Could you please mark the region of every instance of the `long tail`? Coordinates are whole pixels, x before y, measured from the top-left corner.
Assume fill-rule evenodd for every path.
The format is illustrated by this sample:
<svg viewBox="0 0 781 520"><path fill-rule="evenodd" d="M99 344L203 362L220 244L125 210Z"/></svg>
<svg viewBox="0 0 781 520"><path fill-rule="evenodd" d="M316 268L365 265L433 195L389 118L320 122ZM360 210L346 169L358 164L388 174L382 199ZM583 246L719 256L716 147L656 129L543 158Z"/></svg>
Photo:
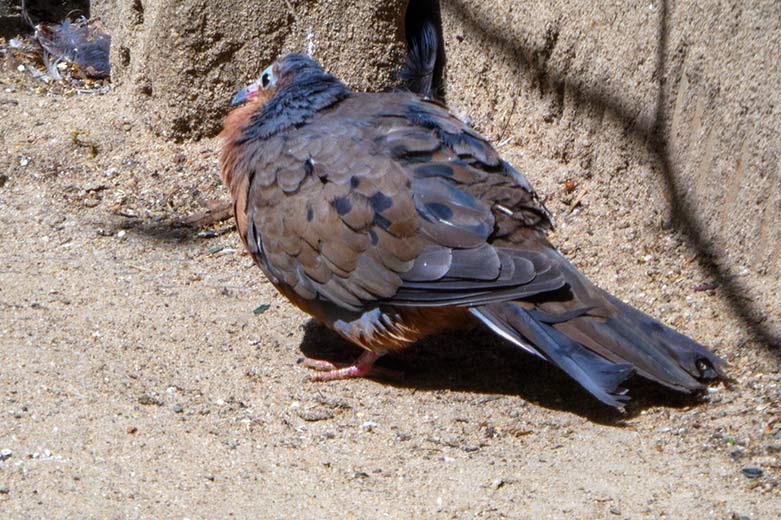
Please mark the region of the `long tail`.
<svg viewBox="0 0 781 520"><path fill-rule="evenodd" d="M419 0L409 2L406 15L405 25L408 53L405 65L400 73L400 77L411 91L426 96L438 98L442 95L442 80L445 58L444 42L441 30L441 17L439 4L438 0Z"/></svg>
<svg viewBox="0 0 781 520"><path fill-rule="evenodd" d="M554 249L548 253L555 257L569 285L563 292L541 295L533 301L518 301L498 303L472 308L471 312L492 330L521 348L536 354L561 368L598 399L611 406L620 407L630 398L618 385L635 373L678 391L693 392L704 388L700 381L723 377L724 361L693 340L677 332L593 285Z"/></svg>

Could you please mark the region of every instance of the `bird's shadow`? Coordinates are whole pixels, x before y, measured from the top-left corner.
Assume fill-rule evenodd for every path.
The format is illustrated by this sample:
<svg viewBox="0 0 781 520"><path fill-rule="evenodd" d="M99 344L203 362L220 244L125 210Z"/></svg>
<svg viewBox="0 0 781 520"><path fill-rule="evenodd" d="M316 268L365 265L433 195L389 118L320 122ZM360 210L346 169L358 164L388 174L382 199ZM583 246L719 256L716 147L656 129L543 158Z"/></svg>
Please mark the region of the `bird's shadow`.
<svg viewBox="0 0 781 520"><path fill-rule="evenodd" d="M210 237L201 235L202 231L200 227L182 224L180 217L155 218L127 217L118 217L112 214L102 214L100 220L95 219L90 222L95 229L100 229L102 234L113 235L121 231L127 231L141 238L149 240L160 245L177 245L193 243Z"/></svg>
<svg viewBox="0 0 781 520"><path fill-rule="evenodd" d="M481 328L472 331L440 335L428 338L400 354L389 355L378 361L378 365L401 372L404 377L396 378L377 377L376 381L402 388L412 388L425 391L447 390L480 394L513 396L549 409L571 412L599 424L619 427L645 409L656 406L685 407L700 403L700 396L677 393L637 378L630 380L627 385L632 397L623 411L603 405L560 370L548 363L514 347ZM340 363L350 363L361 353L361 349L351 344L326 327L311 320L304 326L304 336L300 347L304 356Z"/></svg>

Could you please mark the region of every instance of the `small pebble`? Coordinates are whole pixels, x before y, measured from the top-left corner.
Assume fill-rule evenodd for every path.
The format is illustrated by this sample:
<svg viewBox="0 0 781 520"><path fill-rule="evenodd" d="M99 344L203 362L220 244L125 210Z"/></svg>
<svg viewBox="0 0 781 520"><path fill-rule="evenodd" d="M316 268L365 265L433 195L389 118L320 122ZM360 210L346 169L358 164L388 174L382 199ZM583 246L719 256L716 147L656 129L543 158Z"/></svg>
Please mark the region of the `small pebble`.
<svg viewBox="0 0 781 520"><path fill-rule="evenodd" d="M161 406L163 403L157 398L153 396L146 394L142 394L138 399L138 403L142 405L150 405Z"/></svg>
<svg viewBox="0 0 781 520"><path fill-rule="evenodd" d="M174 413L183 413L183 411L184 411L182 406L178 404L173 405L173 409Z"/></svg>
<svg viewBox="0 0 781 520"><path fill-rule="evenodd" d="M377 422L371 421L366 421L361 425L361 429L370 432L372 431L379 426Z"/></svg>
<svg viewBox="0 0 781 520"><path fill-rule="evenodd" d="M314 422L332 419L336 415L331 411L318 408L313 409L305 409L307 410L299 409L296 414L302 419L309 422Z"/></svg>
<svg viewBox="0 0 781 520"><path fill-rule="evenodd" d="M4 449L0 450L0 461L4 461L8 459L12 456L13 452L9 449Z"/></svg>
<svg viewBox="0 0 781 520"><path fill-rule="evenodd" d="M763 475L763 471L759 468L753 467L747 467L742 469L742 473L748 478L752 478L752 479L761 477Z"/></svg>
<svg viewBox="0 0 781 520"><path fill-rule="evenodd" d="M622 514L620 510L614 507L611 507L609 511L610 511L611 514L616 515L620 515Z"/></svg>
<svg viewBox="0 0 781 520"><path fill-rule="evenodd" d="M124 230L120 230L116 235L117 239L122 240L124 239L126 235L126 231Z"/></svg>

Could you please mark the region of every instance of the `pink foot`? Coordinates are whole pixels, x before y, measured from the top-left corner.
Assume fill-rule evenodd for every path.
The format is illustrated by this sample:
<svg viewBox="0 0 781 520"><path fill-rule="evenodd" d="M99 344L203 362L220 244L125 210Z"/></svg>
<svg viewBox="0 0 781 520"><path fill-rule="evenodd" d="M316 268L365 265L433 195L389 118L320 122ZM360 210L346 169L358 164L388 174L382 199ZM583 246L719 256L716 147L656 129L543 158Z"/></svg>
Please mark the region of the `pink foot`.
<svg viewBox="0 0 781 520"><path fill-rule="evenodd" d="M308 358L304 358L303 362L303 366L321 372L321 373L310 376L308 380L317 382L364 377L370 375L382 376L397 379L403 377L402 373L373 365L380 356L372 351L364 351L352 365L342 366L337 365L328 361Z"/></svg>

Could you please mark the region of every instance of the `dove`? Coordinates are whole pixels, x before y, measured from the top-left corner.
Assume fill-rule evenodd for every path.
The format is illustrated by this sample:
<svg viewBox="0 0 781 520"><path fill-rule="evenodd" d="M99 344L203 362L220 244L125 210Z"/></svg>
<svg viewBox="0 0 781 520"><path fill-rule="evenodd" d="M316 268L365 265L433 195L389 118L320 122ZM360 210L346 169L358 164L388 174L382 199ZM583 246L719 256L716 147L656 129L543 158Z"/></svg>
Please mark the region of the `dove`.
<svg viewBox="0 0 781 520"><path fill-rule="evenodd" d="M603 404L622 408L630 397L621 384L635 374L683 393L700 392L708 381L724 377L725 362L700 344L625 303L591 283L547 239L553 219L524 175L501 157L486 139L450 113L443 104L411 92L362 93L353 91L309 56L293 54L280 58L231 100L235 107L225 119L220 156L221 177L231 193L237 229L246 248L272 285L293 304L364 351L351 365L338 366L323 360L307 360L305 365L318 371L312 379L322 381L372 375L376 359L411 347L426 336L483 326L521 349L560 368Z"/></svg>

